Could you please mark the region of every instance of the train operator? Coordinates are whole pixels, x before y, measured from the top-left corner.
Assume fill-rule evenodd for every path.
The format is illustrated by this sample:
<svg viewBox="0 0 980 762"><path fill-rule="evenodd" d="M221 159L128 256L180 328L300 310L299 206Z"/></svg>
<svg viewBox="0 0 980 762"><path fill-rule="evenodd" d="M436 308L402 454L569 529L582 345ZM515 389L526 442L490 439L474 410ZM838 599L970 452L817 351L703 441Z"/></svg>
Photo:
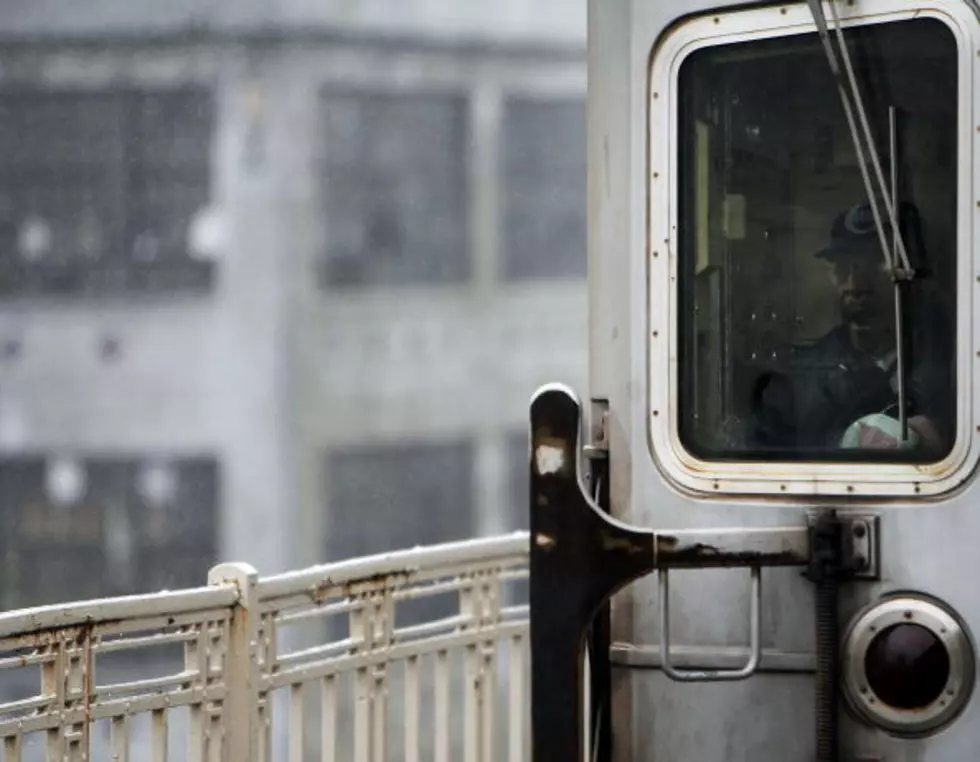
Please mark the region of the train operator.
<svg viewBox="0 0 980 762"><path fill-rule="evenodd" d="M870 206L865 203L845 211L833 222L830 243L816 254L830 263L842 322L811 346L791 352L789 361L760 380L754 395L754 445L767 449L786 450L854 447L869 449L912 447L918 452L941 458L950 447L955 409L955 379L952 366L954 337L936 301L925 298L923 272L916 268L917 277L904 292L908 304L903 316L907 350L904 355L908 441L903 443L898 423L898 392L894 286L886 267ZM900 230L913 267L924 262L919 214L913 205L905 203L900 206Z"/></svg>

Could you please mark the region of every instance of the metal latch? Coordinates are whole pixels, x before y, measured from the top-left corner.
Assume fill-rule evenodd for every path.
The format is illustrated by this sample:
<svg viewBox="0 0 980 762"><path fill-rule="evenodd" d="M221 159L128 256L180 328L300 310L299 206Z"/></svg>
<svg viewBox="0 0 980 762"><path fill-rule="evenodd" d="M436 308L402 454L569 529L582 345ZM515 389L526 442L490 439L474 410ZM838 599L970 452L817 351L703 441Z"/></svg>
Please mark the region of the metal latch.
<svg viewBox="0 0 980 762"><path fill-rule="evenodd" d="M607 428L609 408L609 403L607 399L595 398L591 400L591 420L589 441L583 448L583 455L589 459L603 459L608 457L609 447L608 428Z"/></svg>

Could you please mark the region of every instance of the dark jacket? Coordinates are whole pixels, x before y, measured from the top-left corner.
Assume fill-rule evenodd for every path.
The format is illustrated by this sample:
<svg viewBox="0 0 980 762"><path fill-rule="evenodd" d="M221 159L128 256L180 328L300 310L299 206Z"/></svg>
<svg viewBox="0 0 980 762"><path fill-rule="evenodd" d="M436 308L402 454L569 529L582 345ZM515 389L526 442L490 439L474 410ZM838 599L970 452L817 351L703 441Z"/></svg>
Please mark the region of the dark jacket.
<svg viewBox="0 0 980 762"><path fill-rule="evenodd" d="M864 415L881 412L897 417L897 386L894 362L884 370L872 357L853 346L847 326L841 325L810 346L789 348L780 353L788 360L761 376L755 386L753 401L754 420L749 437L755 447L779 450L787 449L836 448L848 426ZM955 408L954 342L951 326L937 307L912 311L906 322L906 331L911 333L906 358L906 395L908 416L926 415L935 423L944 439L952 439Z"/></svg>

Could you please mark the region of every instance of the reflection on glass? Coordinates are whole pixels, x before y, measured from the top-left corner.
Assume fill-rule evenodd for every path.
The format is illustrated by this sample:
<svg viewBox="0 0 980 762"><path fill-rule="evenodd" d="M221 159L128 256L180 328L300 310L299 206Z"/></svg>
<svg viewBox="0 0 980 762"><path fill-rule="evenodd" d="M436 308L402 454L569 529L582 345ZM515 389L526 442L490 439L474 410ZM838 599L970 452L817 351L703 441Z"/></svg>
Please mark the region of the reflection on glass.
<svg viewBox="0 0 980 762"><path fill-rule="evenodd" d="M955 438L955 303L957 55L954 37L940 21L922 19L846 30L846 36L885 177L895 174L900 232L914 271L913 280L900 286L900 309L896 308L896 287L880 242L840 98L818 38L812 34L703 49L686 59L680 74L681 196L679 433L686 448L704 458L907 461L934 462L947 455Z"/></svg>
<svg viewBox="0 0 980 762"><path fill-rule="evenodd" d="M946 647L932 631L918 625L905 623L891 626L877 635L870 645L864 659L869 685L877 697L892 707L905 710L922 710L938 699L946 685L950 675L950 658Z"/></svg>

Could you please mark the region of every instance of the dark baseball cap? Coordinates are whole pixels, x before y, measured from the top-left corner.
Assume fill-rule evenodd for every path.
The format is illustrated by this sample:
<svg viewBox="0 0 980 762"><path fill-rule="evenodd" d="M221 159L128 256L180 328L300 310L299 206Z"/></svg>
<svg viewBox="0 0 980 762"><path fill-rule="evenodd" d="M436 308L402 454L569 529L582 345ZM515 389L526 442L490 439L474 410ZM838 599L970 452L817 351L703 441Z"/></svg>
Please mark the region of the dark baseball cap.
<svg viewBox="0 0 980 762"><path fill-rule="evenodd" d="M829 244L816 252L816 256L833 261L854 256L873 254L881 256L880 242L872 210L868 202L851 207L836 217L832 226ZM899 227L906 250L913 266L917 266L916 261L918 254L922 253L921 225L918 211L914 205L908 202L901 202L898 209ZM879 211L886 234L886 240L891 241L891 225L884 204L879 204Z"/></svg>

